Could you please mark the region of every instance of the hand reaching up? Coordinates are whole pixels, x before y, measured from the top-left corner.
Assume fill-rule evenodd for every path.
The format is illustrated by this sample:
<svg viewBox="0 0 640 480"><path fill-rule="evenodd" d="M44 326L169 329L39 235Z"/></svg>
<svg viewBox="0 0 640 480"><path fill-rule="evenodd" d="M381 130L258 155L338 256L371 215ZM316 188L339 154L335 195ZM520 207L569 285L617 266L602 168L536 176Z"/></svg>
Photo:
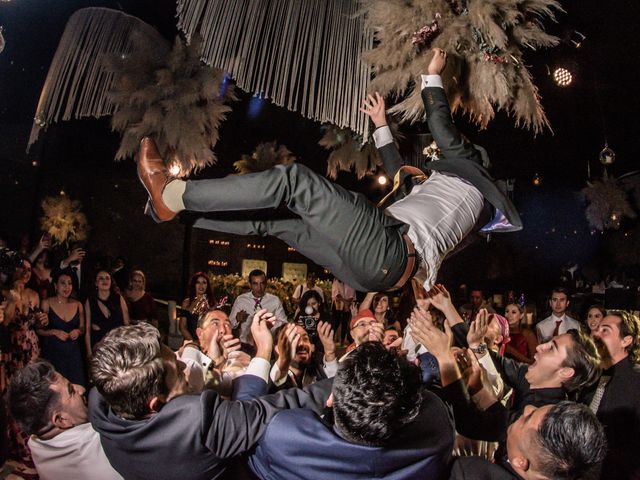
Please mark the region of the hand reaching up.
<svg viewBox="0 0 640 480"><path fill-rule="evenodd" d="M447 55L445 51L439 48L432 48L433 55L428 67L426 72L430 75L440 75L446 65L446 61Z"/></svg>
<svg viewBox="0 0 640 480"><path fill-rule="evenodd" d="M257 351L256 356L264 359L270 362L273 346L273 338L270 329L274 325L275 315L269 312L265 309L261 309L254 315L251 327L251 331Z"/></svg>
<svg viewBox="0 0 640 480"><path fill-rule="evenodd" d="M368 94L366 99L363 100L363 107L360 108L361 111L370 117L377 129L378 128L387 125L384 98L376 91L374 95Z"/></svg>

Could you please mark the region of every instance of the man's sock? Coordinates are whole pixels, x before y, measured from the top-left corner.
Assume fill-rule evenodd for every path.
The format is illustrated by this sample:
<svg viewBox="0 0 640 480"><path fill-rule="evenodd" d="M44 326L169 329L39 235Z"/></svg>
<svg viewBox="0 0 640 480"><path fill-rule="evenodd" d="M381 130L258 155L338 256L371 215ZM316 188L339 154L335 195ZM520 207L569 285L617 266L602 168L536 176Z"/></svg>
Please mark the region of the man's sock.
<svg viewBox="0 0 640 480"><path fill-rule="evenodd" d="M182 197L186 188L186 182L182 180L176 179L168 183L165 187L162 193L162 200L169 209L177 213L185 209Z"/></svg>

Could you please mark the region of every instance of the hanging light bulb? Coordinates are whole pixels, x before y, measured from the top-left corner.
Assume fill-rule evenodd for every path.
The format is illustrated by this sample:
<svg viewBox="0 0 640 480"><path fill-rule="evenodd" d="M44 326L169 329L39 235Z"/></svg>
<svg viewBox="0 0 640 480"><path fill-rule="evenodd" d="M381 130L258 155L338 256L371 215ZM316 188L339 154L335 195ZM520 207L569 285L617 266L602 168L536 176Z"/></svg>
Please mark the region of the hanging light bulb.
<svg viewBox="0 0 640 480"><path fill-rule="evenodd" d="M171 176L176 177L180 175L181 171L180 166L177 164L172 164L169 168L169 174L170 172Z"/></svg>
<svg viewBox="0 0 640 480"><path fill-rule="evenodd" d="M616 156L615 152L610 148L606 142L604 148L600 151L599 156L600 163L606 166L614 163Z"/></svg>
<svg viewBox="0 0 640 480"><path fill-rule="evenodd" d="M379 185L383 186L387 184L388 182L388 180L386 176L384 175L380 175L377 177L377 181Z"/></svg>
<svg viewBox="0 0 640 480"><path fill-rule="evenodd" d="M556 84L561 87L567 87L572 84L573 80L573 74L567 68L563 67L557 67L553 72L553 78Z"/></svg>
<svg viewBox="0 0 640 480"><path fill-rule="evenodd" d="M542 177L537 173L535 173L533 178L532 180L532 184L537 187L538 186L540 186L542 182Z"/></svg>

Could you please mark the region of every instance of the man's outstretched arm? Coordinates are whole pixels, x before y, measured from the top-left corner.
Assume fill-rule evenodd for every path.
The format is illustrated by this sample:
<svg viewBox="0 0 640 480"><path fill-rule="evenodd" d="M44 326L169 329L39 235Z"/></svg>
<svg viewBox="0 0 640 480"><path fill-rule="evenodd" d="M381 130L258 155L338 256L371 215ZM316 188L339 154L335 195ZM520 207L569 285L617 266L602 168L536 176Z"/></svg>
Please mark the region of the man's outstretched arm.
<svg viewBox="0 0 640 480"><path fill-rule="evenodd" d="M422 75L422 96L425 108L429 129L437 145L444 157L450 160L463 159L481 162L481 155L469 142L465 142L452 121L451 112L440 75L446 64L446 52L438 48L433 48L433 56L427 68L427 75Z"/></svg>
<svg viewBox="0 0 640 480"><path fill-rule="evenodd" d="M384 98L377 92L373 95L369 94L363 101L363 106L360 110L370 117L376 128L373 134L373 139L382 159L384 168L388 175L393 178L398 170L403 164L402 159L395 143L390 129L387 123Z"/></svg>

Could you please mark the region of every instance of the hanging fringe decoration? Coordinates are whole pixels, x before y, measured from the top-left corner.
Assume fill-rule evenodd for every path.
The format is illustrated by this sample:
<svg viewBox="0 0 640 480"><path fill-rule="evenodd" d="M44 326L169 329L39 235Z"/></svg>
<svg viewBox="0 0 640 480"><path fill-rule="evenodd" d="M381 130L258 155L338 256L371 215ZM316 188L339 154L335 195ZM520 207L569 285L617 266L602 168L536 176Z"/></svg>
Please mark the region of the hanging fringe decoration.
<svg viewBox="0 0 640 480"><path fill-rule="evenodd" d="M42 89L31 132L27 149L37 140L41 130L58 121L90 117L98 118L113 113L116 107L108 95L113 83L113 74L105 69L105 55L127 55L131 50L131 33L134 29L145 35L150 43L164 41L154 29L137 18L118 11L102 8L85 8L74 13L69 20L57 49Z"/></svg>
<svg viewBox="0 0 640 480"><path fill-rule="evenodd" d="M366 136L367 120L358 110L367 90L370 70L361 60L362 53L373 46L373 36L364 29L364 19L357 16L357 1L347 0L177 0L178 26L188 38L199 32L204 39L203 58L206 63L229 71L239 87L311 119L350 128L362 136Z"/></svg>
<svg viewBox="0 0 640 480"><path fill-rule="evenodd" d="M109 96L118 107L112 118L112 128L124 135L115 160L135 157L141 140L144 136L153 136L160 152L168 167L178 167L182 177L216 162L212 149L219 139L218 130L221 123L231 109L226 103L236 99L233 86L222 70L204 65L200 60L201 40L195 37L189 46L177 36L172 50L166 41L149 43L147 38L136 31L131 35L132 47L130 54L111 56L107 67L115 73L114 89Z"/></svg>
<svg viewBox="0 0 640 480"><path fill-rule="evenodd" d="M277 142L273 141L259 144L256 148L252 155L243 155L241 159L233 164L234 168L241 174L254 173L270 169L277 165L290 165L296 161L296 157L283 145L277 146Z"/></svg>
<svg viewBox="0 0 640 480"><path fill-rule="evenodd" d="M554 11L563 11L557 0L519 0L508 2L500 0L416 0L409 2L402 0L360 0L367 27L375 32L376 46L364 54L364 60L373 67L375 77L368 90L403 98L401 102L389 109L389 113L397 113L401 122L416 122L424 119L424 110L419 90L415 85L431 59L430 48L439 47L448 52L448 63L443 74L444 84L453 110L461 109L480 127L485 128L495 115L495 109L506 111L514 117L516 126L522 126L538 133L545 127L549 128L549 122L541 106L539 94L522 59L522 50L553 47L559 39L544 32L541 23L544 18L554 20Z"/></svg>

